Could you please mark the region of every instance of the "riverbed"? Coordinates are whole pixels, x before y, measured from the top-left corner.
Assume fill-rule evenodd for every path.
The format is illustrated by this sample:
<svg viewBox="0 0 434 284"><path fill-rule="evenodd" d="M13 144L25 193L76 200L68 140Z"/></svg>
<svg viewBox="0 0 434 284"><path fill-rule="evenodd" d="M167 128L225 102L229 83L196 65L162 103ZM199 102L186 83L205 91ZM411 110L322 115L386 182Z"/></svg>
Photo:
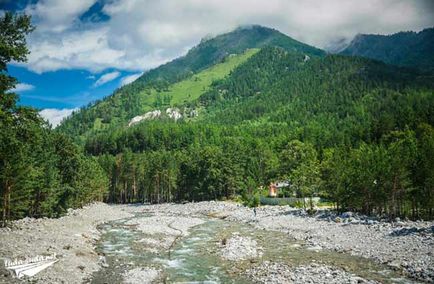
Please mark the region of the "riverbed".
<svg viewBox="0 0 434 284"><path fill-rule="evenodd" d="M253 210L232 202L200 202L183 204L137 205L109 205L101 203L92 204L82 209L70 210L67 216L57 219L24 219L12 223L10 227L0 229L0 257L9 259L31 257L43 254L56 254L59 261L30 279L16 280L4 268L0 267L0 283L18 283L30 281L36 283L177 283L181 282L200 283L403 283L433 282L434 276L433 250L434 246L434 222L420 221L373 219L347 213L338 216L331 211L320 211L311 216L302 210L283 206L264 206Z"/></svg>
<svg viewBox="0 0 434 284"><path fill-rule="evenodd" d="M170 226L164 227L168 219L176 217L159 213L155 216L147 212L137 214L133 217L108 223L98 227L103 234L97 248L98 252L105 255L106 260L105 267L93 275L92 283L180 283L254 283L259 282L288 283L294 280L293 272L302 267L321 267L326 272L310 280L319 283L325 283L327 272L333 280L333 274L343 282L350 283L417 283L386 266L364 258L322 249L290 237L284 233L276 231L262 230L240 222L226 221L219 218L204 216L186 231L179 233L179 238L172 234ZM146 227L148 222L155 225L157 219L161 228L152 231L138 230L137 227ZM286 268L285 276L277 275L273 269L276 265ZM140 277L140 271L148 277L149 282ZM261 278L257 271L264 274L265 278ZM313 275L297 275L297 278L304 277ZM235 243L230 247L231 239ZM245 243L252 243L250 247ZM309 274L309 269L304 272ZM180 223L186 222L180 219Z"/></svg>

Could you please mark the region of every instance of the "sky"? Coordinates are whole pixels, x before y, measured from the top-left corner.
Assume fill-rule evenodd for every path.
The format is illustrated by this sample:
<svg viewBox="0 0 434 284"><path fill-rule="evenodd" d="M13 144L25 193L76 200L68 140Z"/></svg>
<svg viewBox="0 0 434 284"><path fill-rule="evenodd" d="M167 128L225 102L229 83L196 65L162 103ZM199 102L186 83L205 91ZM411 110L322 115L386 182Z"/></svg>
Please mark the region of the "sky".
<svg viewBox="0 0 434 284"><path fill-rule="evenodd" d="M389 34L401 31L417 31L434 26L434 0L236 0L41 0L0 0L0 16L6 11L23 12L32 16L32 21L37 29L27 38L30 51L27 64L9 64L9 72L20 81L15 90L20 96L20 103L38 108L43 116L55 124L74 110L109 95L117 88L134 80L147 71L184 54L203 38L230 31L241 25L257 24L274 28L300 41L322 48L328 48L336 42L349 41L358 33Z"/></svg>

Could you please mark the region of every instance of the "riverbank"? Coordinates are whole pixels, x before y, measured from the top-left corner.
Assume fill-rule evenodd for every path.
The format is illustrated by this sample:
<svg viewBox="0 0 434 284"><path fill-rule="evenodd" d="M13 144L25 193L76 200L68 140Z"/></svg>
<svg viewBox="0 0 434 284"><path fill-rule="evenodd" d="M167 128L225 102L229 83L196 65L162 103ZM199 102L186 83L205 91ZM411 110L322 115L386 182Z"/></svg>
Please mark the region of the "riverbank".
<svg viewBox="0 0 434 284"><path fill-rule="evenodd" d="M282 232L289 237L300 241L307 250L316 251L335 251L363 257L385 265L412 278L427 282L434 280L434 222L414 222L406 221L386 222L369 219L349 213L341 216L336 216L327 212L321 212L314 216L308 216L304 211L284 206L265 206L256 209L256 216L253 210L231 202L201 202L197 203L149 205L109 205L97 203L81 209L70 211L67 216L57 219L25 219L14 222L11 228L0 228L0 257L11 259L56 253L60 261L33 277L37 283L81 283L90 279L93 273L106 264L103 256L97 254L95 246L101 234L96 228L98 224L114 220L132 217L136 212L150 216L135 218L124 225L147 234L137 245L156 252L170 250L176 241L188 235L191 229L201 224L208 218L219 218L230 223L242 222L258 230L275 231ZM321 283L357 282L374 283L337 268L318 263L293 267L277 262L260 263L260 258L264 251L254 240L248 236L234 234L223 240L217 246L219 250L216 254L228 261L251 261L258 264L243 274L254 282L269 282L282 283L293 282L299 279ZM160 270L152 268L145 270L135 269L125 275L127 282L133 283L132 279L140 279L140 275L151 275L158 282ZM11 284L12 278L3 270L0 282Z"/></svg>
<svg viewBox="0 0 434 284"><path fill-rule="evenodd" d="M58 260L55 264L34 276L32 280L38 283L82 283L101 267L101 257L95 252L95 245L100 236L100 232L95 228L98 224L131 216L122 206L113 206L102 203L95 203L81 209L70 210L66 216L56 219L43 218L39 219L25 218L11 223L10 227L0 228L0 258L12 260L35 257L40 255L55 254ZM3 261L1 263L0 283L20 283L21 281L11 277L9 272L4 269Z"/></svg>
<svg viewBox="0 0 434 284"><path fill-rule="evenodd" d="M302 240L311 248L315 250L330 250L367 258L386 265L394 270L401 271L408 277L426 282L434 282L434 221L406 221L398 220L391 222L371 219L349 213L337 216L326 211L310 216L302 210L283 206L264 206L256 209L256 216L252 209L229 202L200 202L185 204L165 204L149 206L145 210L163 212L181 216L204 215L216 217L231 221L243 222L251 225L259 229L280 231L297 240Z"/></svg>

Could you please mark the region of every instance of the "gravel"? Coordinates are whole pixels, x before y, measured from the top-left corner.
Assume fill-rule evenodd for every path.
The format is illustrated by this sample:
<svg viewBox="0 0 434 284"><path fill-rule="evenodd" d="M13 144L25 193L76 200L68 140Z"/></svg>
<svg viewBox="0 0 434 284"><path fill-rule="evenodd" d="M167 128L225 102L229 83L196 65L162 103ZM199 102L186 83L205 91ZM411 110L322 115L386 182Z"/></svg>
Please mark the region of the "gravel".
<svg viewBox="0 0 434 284"><path fill-rule="evenodd" d="M339 215L326 211L322 211L311 217L305 211L284 206L265 206L257 208L255 216L253 210L232 202L200 202L196 203L149 205L109 205L97 203L82 209L70 211L67 216L57 219L23 219L12 224L12 228L0 228L0 257L14 259L54 253L58 254L58 262L35 276L34 281L41 283L82 283L104 264L104 258L96 254L94 246L100 235L96 227L99 223L128 217L137 212L151 212L153 217L133 219L130 225L137 225L137 228L148 235L141 242L157 250L160 243L166 249L178 236L185 236L190 228L203 222L204 216L216 217L230 221L247 223L259 229L280 231L297 240L301 240L313 250L332 250L364 257L387 265L393 269L402 271L410 277L427 282L432 282L434 278L434 222L419 221L415 222L397 219L392 221L379 218L371 218L350 212ZM336 280L340 283L371 283L336 268L320 265L308 265L297 267L288 267L278 263L259 264L249 275L260 281L261 277L268 277L266 271L276 279L275 283L302 283L297 281L316 283L332 283ZM231 261L261 256L261 248L257 247L254 240L240 235L232 235L221 248L222 256ZM13 278L5 277L0 273L0 283L11 283Z"/></svg>
<svg viewBox="0 0 434 284"><path fill-rule="evenodd" d="M126 284L145 284L152 283L157 280L160 276L161 271L154 268L145 267L143 268L137 268L127 271L124 275L124 281L122 281Z"/></svg>
<svg viewBox="0 0 434 284"><path fill-rule="evenodd" d="M32 279L39 283L81 283L90 277L93 272L98 270L103 260L95 251L94 246L100 235L96 227L100 223L112 220L128 217L132 215L124 211L122 206L112 206L101 203L96 203L81 209L70 210L66 216L56 219L50 219L46 218L40 219L25 218L12 223L10 228L0 228L0 258L13 260L17 258L22 259L47 254L55 253L59 261L36 275ZM0 276L0 283L12 283L16 281L5 271Z"/></svg>
<svg viewBox="0 0 434 284"><path fill-rule="evenodd" d="M253 210L235 203L210 201L204 202L181 204L167 204L147 206L147 210L182 216L199 216L203 215L221 218L230 221L235 221L247 223L259 229L272 230L284 232L294 239L303 241L313 250L327 249L367 258L386 265L393 269L401 271L409 277L426 282L434 282L434 221L412 221L396 219L392 221L383 219L360 216L352 212L347 212L339 216L328 211L319 211L315 216L309 216L304 210L296 209L286 206L263 206L256 209L256 217Z"/></svg>
<svg viewBox="0 0 434 284"><path fill-rule="evenodd" d="M224 259L232 261L238 261L252 259L256 258L262 255L262 248L258 246L256 241L249 237L243 237L238 234L240 233L233 233L232 237L226 240L221 246L221 255Z"/></svg>
<svg viewBox="0 0 434 284"><path fill-rule="evenodd" d="M135 225L137 229L149 236L138 241L143 244L145 249L151 252L157 253L160 251L170 249L174 244L178 238L187 236L190 228L204 223L203 219L191 217L169 216L157 213L156 215L147 217L136 218L127 222L126 225Z"/></svg>
<svg viewBox="0 0 434 284"><path fill-rule="evenodd" d="M251 269L248 269L245 273L249 279L256 283L293 283L298 284L313 283L336 284L341 283L356 284L360 283L367 284L374 284L379 282L364 279L351 273L344 271L340 269L324 265L313 264L304 266L291 267L286 264L266 261Z"/></svg>

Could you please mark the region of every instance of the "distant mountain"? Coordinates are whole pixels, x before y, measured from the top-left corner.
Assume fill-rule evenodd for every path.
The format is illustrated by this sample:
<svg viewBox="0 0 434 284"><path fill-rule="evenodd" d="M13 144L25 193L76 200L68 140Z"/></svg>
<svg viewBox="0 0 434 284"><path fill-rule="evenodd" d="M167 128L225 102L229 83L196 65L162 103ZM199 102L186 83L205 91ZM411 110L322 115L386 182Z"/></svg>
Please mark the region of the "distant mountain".
<svg viewBox="0 0 434 284"><path fill-rule="evenodd" d="M246 27L241 27L231 32L201 41L198 45L190 50L186 55L145 73L135 81L117 90L110 96L100 101L81 109L68 118L58 127L59 131L67 133L74 137L87 136L92 132L97 132L101 130L127 124L133 118L158 107L174 107L186 101L192 100L204 93L213 81L222 79L234 68L240 64L255 52L245 52L248 50L259 49L266 46L275 46L290 52L299 52L311 56L325 56L324 51L300 42L289 37L274 29L254 25ZM191 86L191 82L184 82L182 86L176 85L174 90L183 90L184 94L173 95L169 87L181 81L195 79L195 90L186 89L186 87ZM209 69L221 63L217 72ZM232 58L238 55L238 59Z"/></svg>
<svg viewBox="0 0 434 284"><path fill-rule="evenodd" d="M434 28L429 28L417 33L415 32L401 32L391 35L371 35L361 34L357 35L345 49L339 53L343 55L361 56L382 61L386 63L401 66L416 68L426 71L434 71Z"/></svg>

